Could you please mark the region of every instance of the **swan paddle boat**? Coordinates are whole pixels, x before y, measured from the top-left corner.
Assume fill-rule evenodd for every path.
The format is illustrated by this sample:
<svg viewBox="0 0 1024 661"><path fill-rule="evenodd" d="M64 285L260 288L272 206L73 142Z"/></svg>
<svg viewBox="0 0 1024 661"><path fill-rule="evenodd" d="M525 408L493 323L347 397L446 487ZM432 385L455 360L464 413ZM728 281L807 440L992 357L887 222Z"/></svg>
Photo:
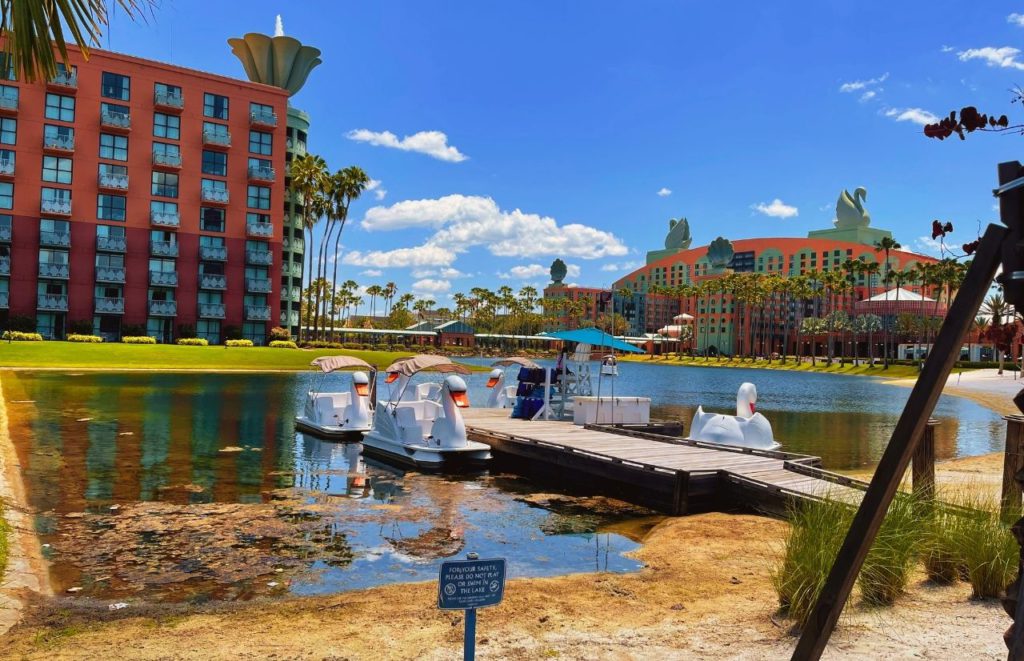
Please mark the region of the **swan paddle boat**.
<svg viewBox="0 0 1024 661"><path fill-rule="evenodd" d="M447 468L455 465L476 464L488 461L491 457L489 445L468 440L461 409L469 406L466 383L460 375L469 374L469 370L445 357L432 355L417 355L396 361L386 369L389 383L389 400L377 406L374 412L372 428L364 434L363 444L366 451L400 463L427 469ZM424 384L417 386L412 397L406 397L411 377L423 371L435 371L446 375L437 388L423 388Z"/></svg>
<svg viewBox="0 0 1024 661"><path fill-rule="evenodd" d="M376 374L375 367L358 358L338 355L320 357L313 360L310 365L319 370L314 386L307 394L302 415L295 417L296 426L302 430L327 439L343 439L360 440L358 435L371 429L371 417L373 406L370 400L370 385ZM348 392L321 392L321 388L327 375L339 370L354 370Z"/></svg>
<svg viewBox="0 0 1024 661"><path fill-rule="evenodd" d="M517 394L517 385L506 385L506 367L517 366L521 368L539 368L538 364L528 358L520 357L509 357L494 362L486 386L489 390L488 399L484 408L496 408L500 409L511 408L515 405Z"/></svg>
<svg viewBox="0 0 1024 661"><path fill-rule="evenodd" d="M753 383L743 383L738 390L736 416L707 413L699 406L692 421L689 438L700 441L761 450L774 450L780 447L780 443L775 442L770 422L761 414L756 412L757 391Z"/></svg>

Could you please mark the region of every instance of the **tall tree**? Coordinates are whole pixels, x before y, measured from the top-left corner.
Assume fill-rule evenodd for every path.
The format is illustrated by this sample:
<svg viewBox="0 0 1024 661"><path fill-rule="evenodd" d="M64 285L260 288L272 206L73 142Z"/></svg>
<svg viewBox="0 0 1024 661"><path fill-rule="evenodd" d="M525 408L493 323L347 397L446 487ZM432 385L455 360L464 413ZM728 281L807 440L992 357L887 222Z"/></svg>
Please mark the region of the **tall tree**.
<svg viewBox="0 0 1024 661"><path fill-rule="evenodd" d="M903 248L896 240L890 237L884 237L874 245L876 252L884 252L885 257L884 270L884 281L887 288L892 279L890 256L891 251ZM886 294L885 299L886 317L883 321L883 340L884 344L883 369L888 369L889 365L890 339L890 326L892 322L892 309L890 305L890 297Z"/></svg>
<svg viewBox="0 0 1024 661"><path fill-rule="evenodd" d="M312 154L304 154L293 159L290 172L290 188L293 201L297 200L301 210L302 225L307 233L306 250L308 257L308 265L306 273L306 280L310 296L321 291L311 286L316 278L313 271L314 229L320 218L320 213L323 209L321 193L328 176L326 163L322 157ZM318 312L314 307L313 299L311 297L307 304L310 320L315 328L315 320ZM300 340L308 337L310 329L307 324L300 328Z"/></svg>
<svg viewBox="0 0 1024 661"><path fill-rule="evenodd" d="M329 216L337 226L337 231L334 238L332 283L336 282L339 257L339 252L341 237L347 222L350 206L365 190L370 181L369 176L360 168L356 166L350 166L336 172L331 178L330 187ZM332 318L335 313L332 307Z"/></svg>

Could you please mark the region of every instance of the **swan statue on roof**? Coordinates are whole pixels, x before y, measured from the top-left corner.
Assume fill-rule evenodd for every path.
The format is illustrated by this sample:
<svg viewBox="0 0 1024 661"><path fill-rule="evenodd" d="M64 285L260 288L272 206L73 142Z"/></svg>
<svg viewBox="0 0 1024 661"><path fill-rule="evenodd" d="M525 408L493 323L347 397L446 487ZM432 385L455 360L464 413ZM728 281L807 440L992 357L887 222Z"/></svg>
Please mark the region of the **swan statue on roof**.
<svg viewBox="0 0 1024 661"><path fill-rule="evenodd" d="M721 414L707 413L699 405L692 421L689 438L700 441L743 447L760 450L775 450L781 445L774 441L772 429L768 420L761 414L756 412L757 391L753 383L743 383L738 390L735 416Z"/></svg>
<svg viewBox="0 0 1024 661"><path fill-rule="evenodd" d="M836 206L836 216L835 225L837 229L853 229L859 227L867 227L870 223L870 215L863 206L863 202L866 198L866 189L862 187L857 187L852 196L847 189L840 193Z"/></svg>

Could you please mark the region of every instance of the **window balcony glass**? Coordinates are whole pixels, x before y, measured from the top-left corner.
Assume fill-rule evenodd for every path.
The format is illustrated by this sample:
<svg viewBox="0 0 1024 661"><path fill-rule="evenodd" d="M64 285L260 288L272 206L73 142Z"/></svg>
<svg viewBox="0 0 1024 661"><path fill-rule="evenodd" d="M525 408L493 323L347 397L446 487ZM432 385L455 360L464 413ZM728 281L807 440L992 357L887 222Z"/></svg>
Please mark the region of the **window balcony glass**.
<svg viewBox="0 0 1024 661"><path fill-rule="evenodd" d="M60 152L74 152L75 146L74 136L70 135L59 135L54 135L44 136L43 141L43 149L46 150Z"/></svg>
<svg viewBox="0 0 1024 661"><path fill-rule="evenodd" d="M97 297L95 300L95 314L124 314L124 298L120 297Z"/></svg>
<svg viewBox="0 0 1024 661"><path fill-rule="evenodd" d="M15 158L5 158L0 160L0 177L9 178L14 177L15 173Z"/></svg>
<svg viewBox="0 0 1024 661"><path fill-rule="evenodd" d="M118 131L129 131L131 127L130 114L126 113L113 111L106 109L101 109L101 126L107 129L112 129Z"/></svg>
<svg viewBox="0 0 1024 661"><path fill-rule="evenodd" d="M150 241L151 255L153 256L164 257L177 257L179 253L178 243L170 241Z"/></svg>
<svg viewBox="0 0 1024 661"><path fill-rule="evenodd" d="M0 275L10 276L10 256L0 256Z"/></svg>
<svg viewBox="0 0 1024 661"><path fill-rule="evenodd" d="M180 213L173 211L161 211L151 210L151 225L162 227L177 228L180 224Z"/></svg>
<svg viewBox="0 0 1024 661"><path fill-rule="evenodd" d="M199 303L199 318L212 319L223 319L226 317L225 310L225 305L221 303Z"/></svg>
<svg viewBox="0 0 1024 661"><path fill-rule="evenodd" d="M12 226L10 216L5 218L0 218L0 242L10 243L12 239Z"/></svg>
<svg viewBox="0 0 1024 661"><path fill-rule="evenodd" d="M290 238L292 239L285 238L282 242L282 249L286 251L292 251L300 253L304 251L304 240L301 238Z"/></svg>
<svg viewBox="0 0 1024 661"><path fill-rule="evenodd" d="M40 231L40 246L49 247L70 247L71 241L71 236L69 231Z"/></svg>
<svg viewBox="0 0 1024 661"><path fill-rule="evenodd" d="M303 273L303 268L301 264L297 262L293 262L287 270L287 274L293 277L302 277Z"/></svg>
<svg viewBox="0 0 1024 661"><path fill-rule="evenodd" d="M0 309L9 309L9 293L5 291L0 293Z"/></svg>
<svg viewBox="0 0 1024 661"><path fill-rule="evenodd" d="M255 238L272 238L274 234L274 228L271 223L257 222L247 223L247 236Z"/></svg>
<svg viewBox="0 0 1024 661"><path fill-rule="evenodd" d="M227 248L224 246L201 246L199 248L200 259L208 261L227 261Z"/></svg>
<svg viewBox="0 0 1024 661"><path fill-rule="evenodd" d="M302 141L291 139L293 138L286 138L286 149L296 155L300 156L306 154L307 148L306 143Z"/></svg>
<svg viewBox="0 0 1024 661"><path fill-rule="evenodd" d="M0 113L9 114L17 114L19 107L19 96L4 95L0 95Z"/></svg>
<svg viewBox="0 0 1024 661"><path fill-rule="evenodd" d="M121 284L125 283L125 267L117 266L97 266L96 271L95 280L99 282Z"/></svg>
<svg viewBox="0 0 1024 661"><path fill-rule="evenodd" d="M114 236L97 236L97 242L96 247L97 251L113 252L118 253L125 253L127 248L127 242L126 237Z"/></svg>
<svg viewBox="0 0 1024 661"><path fill-rule="evenodd" d="M65 294L37 294L37 309L45 311L68 311L68 296Z"/></svg>
<svg viewBox="0 0 1024 661"><path fill-rule="evenodd" d="M271 311L270 306L265 305L263 306L255 305L246 306L245 320L250 321L269 321L271 318Z"/></svg>
<svg viewBox="0 0 1024 661"><path fill-rule="evenodd" d="M176 301L166 301L150 300L148 307L150 316L172 317L176 316Z"/></svg>
<svg viewBox="0 0 1024 661"><path fill-rule="evenodd" d="M262 167L250 166L248 169L248 178L250 181L269 182L274 182L276 176L274 168L270 167Z"/></svg>
<svg viewBox="0 0 1024 661"><path fill-rule="evenodd" d="M283 310L280 314L280 325L286 327L293 326L297 326L299 321L299 316L298 312L289 310Z"/></svg>
<svg viewBox="0 0 1024 661"><path fill-rule="evenodd" d="M151 286L172 287L176 287L178 284L178 277L176 271L150 271L149 276L149 282Z"/></svg>
<svg viewBox="0 0 1024 661"><path fill-rule="evenodd" d="M56 215L71 215L71 199L42 199L40 208L42 213Z"/></svg>
<svg viewBox="0 0 1024 661"><path fill-rule="evenodd" d="M60 263L40 262L38 268L39 278L64 279L69 279L69 265L65 263Z"/></svg>
<svg viewBox="0 0 1024 661"><path fill-rule="evenodd" d="M183 107L183 97L181 93L176 93L165 91L154 91L154 105L160 108L180 111Z"/></svg>
<svg viewBox="0 0 1024 661"><path fill-rule="evenodd" d="M225 189L202 188L201 191L201 197L202 201L212 203L221 204L225 205L229 203L229 191Z"/></svg>
<svg viewBox="0 0 1024 661"><path fill-rule="evenodd" d="M271 282L269 279L261 278L247 278L247 291L251 293L271 293Z"/></svg>
<svg viewBox="0 0 1024 661"><path fill-rule="evenodd" d="M278 120L276 113L272 111L255 111L250 113L250 125L255 126L270 127L272 128L277 126Z"/></svg>
<svg viewBox="0 0 1024 661"><path fill-rule="evenodd" d="M226 148L231 146L231 138L230 131L215 131L204 129L203 132L203 144L210 147L215 147Z"/></svg>
<svg viewBox="0 0 1024 661"><path fill-rule="evenodd" d="M127 174L101 173L99 175L98 184L100 188L111 190L124 191L128 189L129 177Z"/></svg>
<svg viewBox="0 0 1024 661"><path fill-rule="evenodd" d="M159 168L179 170L182 166L182 159L180 154L154 152L152 155L152 162L154 166Z"/></svg>
<svg viewBox="0 0 1024 661"><path fill-rule="evenodd" d="M272 264L273 256L269 250L261 250L251 249L246 251L246 259L248 264L268 266Z"/></svg>
<svg viewBox="0 0 1024 661"><path fill-rule="evenodd" d="M73 90L77 90L78 84L77 73L73 72L59 72L51 79L47 81L47 85L52 88L60 89L64 91Z"/></svg>
<svg viewBox="0 0 1024 661"><path fill-rule="evenodd" d="M226 286L227 284L225 275L211 274L201 274L199 284L200 289L213 290L226 290Z"/></svg>

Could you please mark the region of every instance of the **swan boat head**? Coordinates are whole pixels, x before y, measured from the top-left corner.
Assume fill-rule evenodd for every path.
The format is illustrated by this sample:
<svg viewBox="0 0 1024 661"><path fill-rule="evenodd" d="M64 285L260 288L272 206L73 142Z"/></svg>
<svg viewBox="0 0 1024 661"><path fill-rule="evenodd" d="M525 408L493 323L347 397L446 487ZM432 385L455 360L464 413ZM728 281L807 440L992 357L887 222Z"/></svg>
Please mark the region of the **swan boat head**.
<svg viewBox="0 0 1024 661"><path fill-rule="evenodd" d="M752 417L756 412L757 393L756 388L752 383L746 382L741 385L737 394L737 402L736 413L737 417L746 418Z"/></svg>
<svg viewBox="0 0 1024 661"><path fill-rule="evenodd" d="M457 408L469 408L469 402L467 392L467 386L464 380L460 377L456 375L450 375L443 380L442 393L447 396L442 398L442 402L445 409L445 413L449 414L449 406L453 406Z"/></svg>
<svg viewBox="0 0 1024 661"><path fill-rule="evenodd" d="M365 372L357 371L352 374L352 389L354 397L367 397L369 394L369 377Z"/></svg>

